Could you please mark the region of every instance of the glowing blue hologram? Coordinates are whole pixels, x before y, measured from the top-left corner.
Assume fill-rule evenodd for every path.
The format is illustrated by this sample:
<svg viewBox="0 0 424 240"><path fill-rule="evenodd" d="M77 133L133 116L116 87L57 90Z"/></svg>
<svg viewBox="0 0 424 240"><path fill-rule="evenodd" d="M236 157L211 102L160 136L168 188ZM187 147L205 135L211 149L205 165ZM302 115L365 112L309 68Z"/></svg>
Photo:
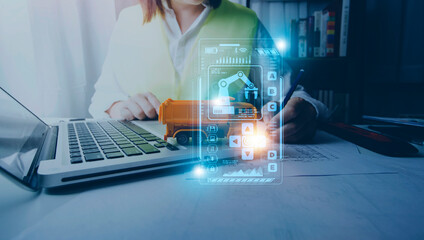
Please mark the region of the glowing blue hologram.
<svg viewBox="0 0 424 240"><path fill-rule="evenodd" d="M245 135L253 135L254 131L254 127L253 123L242 123L242 134Z"/></svg>
<svg viewBox="0 0 424 240"><path fill-rule="evenodd" d="M207 146L207 151L210 153L215 153L219 150L218 149L217 145L213 144Z"/></svg>
<svg viewBox="0 0 424 240"><path fill-rule="evenodd" d="M221 104L224 105L230 105L230 95L228 89L230 85L238 80L242 80L247 86L244 91L245 91L245 98L249 100L249 92L253 92L254 96L254 100L258 98L258 89L247 77L244 73L243 71L239 71L235 74L229 77L219 80L218 85L219 89L219 93L218 98L222 101Z"/></svg>
<svg viewBox="0 0 424 240"><path fill-rule="evenodd" d="M268 108L267 108L269 112L273 112L277 111L277 103L275 102L271 102L268 104Z"/></svg>
<svg viewBox="0 0 424 240"><path fill-rule="evenodd" d="M277 80L277 72L275 71L268 71L267 77L268 79L268 81L273 81Z"/></svg>
<svg viewBox="0 0 424 240"><path fill-rule="evenodd" d="M207 132L212 133L217 133L218 131L218 126L215 124L209 124L206 129Z"/></svg>
<svg viewBox="0 0 424 240"><path fill-rule="evenodd" d="M229 136L229 147L233 147L231 148L237 147L235 148L241 147L241 136L237 135L231 135L233 136Z"/></svg>
<svg viewBox="0 0 424 240"><path fill-rule="evenodd" d="M258 167L258 168L243 170L234 171L226 173L223 174L223 177L262 177L264 176L262 167Z"/></svg>
<svg viewBox="0 0 424 240"><path fill-rule="evenodd" d="M283 167L282 162L277 160L282 156L282 151L278 143L270 142L268 138L268 130L272 130L272 134L281 128L282 123L274 122L266 126L261 122L265 113L282 111L278 102L282 100L284 92L281 65L281 42L274 46L272 39L200 39L199 46L199 58L198 73L201 77L199 79L199 87L196 91L199 100L208 100L207 109L199 109L199 119L203 120L202 116L208 116L203 128L206 133L206 144L205 149L199 149L199 158L203 166L203 177L199 178L200 184L229 185L247 185L280 184L282 180ZM217 159L221 151L227 151L233 153L233 157ZM220 138L216 143L214 134ZM228 139L220 139L228 135Z"/></svg>
<svg viewBox="0 0 424 240"><path fill-rule="evenodd" d="M193 171L194 175L198 177L203 177L205 173L205 170L203 166L196 166Z"/></svg>
<svg viewBox="0 0 424 240"><path fill-rule="evenodd" d="M213 154L209 154L211 155L206 155L204 158L205 161L209 163L215 163L219 160L218 159L217 155Z"/></svg>
<svg viewBox="0 0 424 240"><path fill-rule="evenodd" d="M254 137L252 136L242 136L242 146L245 147L251 148L255 146L255 144Z"/></svg>
<svg viewBox="0 0 424 240"><path fill-rule="evenodd" d="M217 54L218 52L218 48L216 47L206 47L205 50L205 54Z"/></svg>
<svg viewBox="0 0 424 240"><path fill-rule="evenodd" d="M268 96L274 97L272 96L277 96L277 88L275 87L268 87L267 92Z"/></svg>
<svg viewBox="0 0 424 240"><path fill-rule="evenodd" d="M235 110L234 106L221 106L217 105L219 106L213 106L213 114L220 115L218 114L227 115L229 114L233 115L235 114Z"/></svg>
<svg viewBox="0 0 424 240"><path fill-rule="evenodd" d="M275 150L269 150L267 154L267 159L270 160L276 160L277 158L277 151Z"/></svg>
<svg viewBox="0 0 424 240"><path fill-rule="evenodd" d="M282 39L279 39L276 43L277 48L281 51L284 52L287 48L287 44L286 40Z"/></svg>
<svg viewBox="0 0 424 240"><path fill-rule="evenodd" d="M278 49L272 48L255 48L255 49L257 52L259 56L278 56L279 54L280 53L276 50Z"/></svg>
<svg viewBox="0 0 424 240"><path fill-rule="evenodd" d="M242 148L242 160L253 160L254 158L254 149L252 148Z"/></svg>
<svg viewBox="0 0 424 240"><path fill-rule="evenodd" d="M273 173L278 171L278 168L277 163L268 163L268 172Z"/></svg>
<svg viewBox="0 0 424 240"><path fill-rule="evenodd" d="M225 66L212 64L207 67L207 71L205 73L208 80L208 94L207 99L209 99L207 112L209 120L218 120L241 121L261 121L262 115L257 115L258 109L262 109L264 100L263 95L260 91L263 91L263 68L259 65L231 65ZM247 78L248 74L252 79Z"/></svg>
<svg viewBox="0 0 424 240"><path fill-rule="evenodd" d="M209 135L208 138L208 142L210 143L214 143L218 142L218 139L217 135L213 134L211 135Z"/></svg>
<svg viewBox="0 0 424 240"><path fill-rule="evenodd" d="M210 173L217 173L218 171L218 167L214 164L212 165L208 165L207 168L207 172Z"/></svg>
<svg viewBox="0 0 424 240"><path fill-rule="evenodd" d="M265 148L266 146L267 140L266 136L262 135L258 135L253 139L254 143L254 147L259 148Z"/></svg>

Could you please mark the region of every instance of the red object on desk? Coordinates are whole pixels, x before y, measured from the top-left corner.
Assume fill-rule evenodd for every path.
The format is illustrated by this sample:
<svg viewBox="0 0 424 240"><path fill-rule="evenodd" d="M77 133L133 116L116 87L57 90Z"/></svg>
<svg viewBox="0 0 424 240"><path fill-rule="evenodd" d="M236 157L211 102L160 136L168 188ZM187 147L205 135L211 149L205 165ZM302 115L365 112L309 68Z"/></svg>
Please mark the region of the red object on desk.
<svg viewBox="0 0 424 240"><path fill-rule="evenodd" d="M411 156L418 153L418 149L409 143L396 138L391 137L387 136L368 130L354 126L343 123L322 123L320 126L321 129L334 135L353 143L370 150L384 155L395 157L400 157Z"/></svg>

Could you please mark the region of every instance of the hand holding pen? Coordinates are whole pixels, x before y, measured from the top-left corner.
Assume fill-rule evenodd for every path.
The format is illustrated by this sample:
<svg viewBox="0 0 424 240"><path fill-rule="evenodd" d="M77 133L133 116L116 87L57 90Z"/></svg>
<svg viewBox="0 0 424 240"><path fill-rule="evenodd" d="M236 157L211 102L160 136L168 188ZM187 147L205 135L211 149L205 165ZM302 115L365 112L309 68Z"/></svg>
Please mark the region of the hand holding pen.
<svg viewBox="0 0 424 240"><path fill-rule="evenodd" d="M305 70L301 69L295 81L286 95L282 104L282 110L275 115L271 112L264 111L264 121L267 126L267 129L270 135L276 142L280 142L280 131L283 135L283 141L289 143L305 141L309 139L314 135L316 128L316 117L317 113L314 107L307 101L299 97L291 98L299 83L304 71ZM270 125L277 126L277 128L270 127L272 126ZM263 109L267 109L267 104Z"/></svg>

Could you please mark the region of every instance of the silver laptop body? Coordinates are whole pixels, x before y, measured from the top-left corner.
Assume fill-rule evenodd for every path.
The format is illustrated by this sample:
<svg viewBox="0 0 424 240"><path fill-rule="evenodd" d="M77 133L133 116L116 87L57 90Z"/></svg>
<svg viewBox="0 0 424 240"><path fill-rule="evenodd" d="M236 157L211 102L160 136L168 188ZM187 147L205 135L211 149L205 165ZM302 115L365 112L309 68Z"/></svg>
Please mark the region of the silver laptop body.
<svg viewBox="0 0 424 240"><path fill-rule="evenodd" d="M47 125L35 115L0 87L0 103L2 115L0 119L0 168L9 176L28 187L33 189L48 188L143 172L198 163L200 159L199 151L204 151L203 147L197 146L183 146L176 144L174 139L163 140L165 126L155 121L139 121L125 122L109 120L62 121L54 125ZM218 154L220 158L227 158L236 156L234 152L228 147L223 146ZM88 148L83 148L83 143L89 143ZM116 147L115 152L105 151Z"/></svg>

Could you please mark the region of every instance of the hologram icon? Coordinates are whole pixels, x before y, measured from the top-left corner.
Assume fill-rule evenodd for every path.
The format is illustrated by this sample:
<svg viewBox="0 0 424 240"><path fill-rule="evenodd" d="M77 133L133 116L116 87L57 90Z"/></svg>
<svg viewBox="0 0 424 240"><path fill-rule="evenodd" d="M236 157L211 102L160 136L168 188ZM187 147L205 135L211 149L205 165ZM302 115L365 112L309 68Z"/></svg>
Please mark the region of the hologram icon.
<svg viewBox="0 0 424 240"><path fill-rule="evenodd" d="M267 90L268 96L277 96L277 88L275 87L268 87L268 92Z"/></svg>
<svg viewBox="0 0 424 240"><path fill-rule="evenodd" d="M276 160L277 158L277 151L275 150L269 150L268 153L268 160Z"/></svg>
<svg viewBox="0 0 424 240"><path fill-rule="evenodd" d="M209 154L211 155L204 156L204 160L210 163L214 163L218 161L218 158L216 154Z"/></svg>
<svg viewBox="0 0 424 240"><path fill-rule="evenodd" d="M207 146L207 151L210 153L215 153L219 150L218 149L217 145L213 144Z"/></svg>
<svg viewBox="0 0 424 240"><path fill-rule="evenodd" d="M254 131L254 127L253 123L242 123L242 135L253 135Z"/></svg>
<svg viewBox="0 0 424 240"><path fill-rule="evenodd" d="M213 133L217 133L218 131L218 126L215 124L211 124L207 126L207 132Z"/></svg>
<svg viewBox="0 0 424 240"><path fill-rule="evenodd" d="M242 160L253 160L254 156L254 149L252 148L243 148L242 151Z"/></svg>
<svg viewBox="0 0 424 240"><path fill-rule="evenodd" d="M233 135L231 136L229 136L229 146L232 147L241 147L241 136Z"/></svg>
<svg viewBox="0 0 424 240"><path fill-rule="evenodd" d="M268 76L268 80L271 81L275 81L277 78L277 72L275 71L269 71L267 75Z"/></svg>
<svg viewBox="0 0 424 240"><path fill-rule="evenodd" d="M209 135L208 138L208 142L211 143L215 143L219 140L218 139L217 135L213 134L214 135Z"/></svg>
<svg viewBox="0 0 424 240"><path fill-rule="evenodd" d="M242 136L242 146L245 147L255 147L255 146L254 142L255 144L254 137L252 136Z"/></svg>
<svg viewBox="0 0 424 240"><path fill-rule="evenodd" d="M222 101L221 105L230 105L230 98L229 91L228 89L230 85L239 80L243 81L247 86L244 90L245 96L245 97L248 101L249 97L249 92L253 92L254 96L254 100L258 98L258 88L256 88L254 84L249 80L243 71L238 71L237 73L229 77L219 80L218 84L219 90L219 95L218 99Z"/></svg>
<svg viewBox="0 0 424 240"><path fill-rule="evenodd" d="M269 103L268 104L268 108L267 108L269 112L273 112L277 111L277 103L275 102L271 102Z"/></svg>
<svg viewBox="0 0 424 240"><path fill-rule="evenodd" d="M273 172L277 172L278 168L277 163L268 163L268 172L273 173Z"/></svg>

